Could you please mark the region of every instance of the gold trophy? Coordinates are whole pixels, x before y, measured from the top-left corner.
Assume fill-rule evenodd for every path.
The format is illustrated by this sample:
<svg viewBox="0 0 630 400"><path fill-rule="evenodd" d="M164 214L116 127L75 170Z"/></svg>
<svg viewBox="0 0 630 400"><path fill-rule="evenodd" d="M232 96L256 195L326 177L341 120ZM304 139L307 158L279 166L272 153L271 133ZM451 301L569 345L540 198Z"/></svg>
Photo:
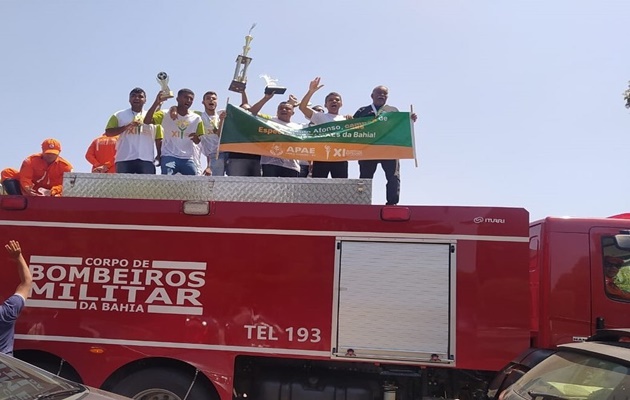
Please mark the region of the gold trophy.
<svg viewBox="0 0 630 400"><path fill-rule="evenodd" d="M157 74L157 81L160 85L161 87L161 91L163 95L162 97L166 99L174 97L173 93L168 86L168 84L169 78L167 73L162 71Z"/></svg>
<svg viewBox="0 0 630 400"><path fill-rule="evenodd" d="M267 94L284 94L288 88L278 85L278 80L274 79L267 75L260 75L260 77L264 79L266 83L266 85L264 93Z"/></svg>
<svg viewBox="0 0 630 400"><path fill-rule="evenodd" d="M245 38L245 45L243 48L243 53L237 56L236 62L236 66L233 79L229 87L229 90L234 92L241 93L245 90L247 79L246 72L247 74L247 69L252 59L249 57L247 55L251 48L249 46L253 38L254 37L250 34L256 25L255 22L250 29L248 34Z"/></svg>

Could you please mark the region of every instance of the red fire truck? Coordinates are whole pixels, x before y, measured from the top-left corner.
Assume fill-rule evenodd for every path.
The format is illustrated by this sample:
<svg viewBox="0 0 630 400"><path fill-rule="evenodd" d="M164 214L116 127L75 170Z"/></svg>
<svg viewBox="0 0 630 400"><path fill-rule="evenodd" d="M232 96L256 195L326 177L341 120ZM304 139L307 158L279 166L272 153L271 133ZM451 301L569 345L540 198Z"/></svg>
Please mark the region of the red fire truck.
<svg viewBox="0 0 630 400"><path fill-rule="evenodd" d="M433 206L384 206L365 204L326 204L327 193L337 191L336 182L314 184L309 180L270 179L179 177L194 196L167 184L167 177L145 177L149 183L159 185L154 197L127 193L131 184L120 186L125 176L100 177L94 185L89 174L66 175L63 198L0 196L0 243L16 238L21 244L35 280L31 295L16 327L16 356L74 380L139 399L406 399L427 397L478 398L495 372L528 347L548 348L591 335L597 327L613 328L630 325L626 301L606 295L603 262L605 255L630 260L630 252L619 245L615 236L630 228L629 218L591 219L549 218L529 225L527 210L517 208ZM10 296L18 280L4 267L0 296ZM229 184L244 190L245 195L227 201L218 188ZM363 181L348 180L341 188L370 195ZM102 194L71 194L85 181ZM282 202L251 195L266 190L269 196L286 196ZM302 194L287 201L286 193Z"/></svg>

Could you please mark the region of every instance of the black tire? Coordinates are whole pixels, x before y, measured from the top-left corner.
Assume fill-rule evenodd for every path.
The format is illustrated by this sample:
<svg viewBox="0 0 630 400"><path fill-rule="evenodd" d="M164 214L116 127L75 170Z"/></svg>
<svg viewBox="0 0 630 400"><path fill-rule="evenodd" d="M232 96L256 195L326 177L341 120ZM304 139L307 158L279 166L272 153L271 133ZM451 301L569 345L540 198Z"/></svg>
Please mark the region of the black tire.
<svg viewBox="0 0 630 400"><path fill-rule="evenodd" d="M188 391L193 380L193 375L189 375L176 370L163 367L154 367L138 371L124 377L111 388L110 391L139 400L182 400ZM198 376L186 400L195 400L218 399L214 390L208 387L203 380L203 377Z"/></svg>

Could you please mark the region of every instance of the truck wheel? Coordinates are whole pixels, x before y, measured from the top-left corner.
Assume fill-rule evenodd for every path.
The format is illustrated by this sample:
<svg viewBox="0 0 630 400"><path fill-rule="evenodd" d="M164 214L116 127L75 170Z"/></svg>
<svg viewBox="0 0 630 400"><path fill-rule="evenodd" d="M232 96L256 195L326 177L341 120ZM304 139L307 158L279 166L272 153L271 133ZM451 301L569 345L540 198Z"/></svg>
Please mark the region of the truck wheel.
<svg viewBox="0 0 630 400"><path fill-rule="evenodd" d="M123 378L110 389L113 392L138 400L151 400L155 399L166 400L184 400L187 393L193 380L193 376L178 371L173 369L158 367L154 367L130 374ZM218 399L214 391L198 378L185 400Z"/></svg>

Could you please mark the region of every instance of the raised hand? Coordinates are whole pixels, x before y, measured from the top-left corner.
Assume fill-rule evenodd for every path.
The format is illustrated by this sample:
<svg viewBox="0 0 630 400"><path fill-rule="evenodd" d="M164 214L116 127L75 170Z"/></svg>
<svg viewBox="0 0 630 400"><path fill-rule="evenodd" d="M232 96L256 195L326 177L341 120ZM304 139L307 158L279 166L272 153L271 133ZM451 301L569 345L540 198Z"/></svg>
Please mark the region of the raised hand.
<svg viewBox="0 0 630 400"><path fill-rule="evenodd" d="M298 105L299 104L298 100L294 95L290 94L287 103L288 103L294 106L294 107Z"/></svg>
<svg viewBox="0 0 630 400"><path fill-rule="evenodd" d="M325 85L320 85L320 81L321 79L320 77L316 77L315 79L310 82L309 87L309 91L314 92L318 90L324 86Z"/></svg>
<svg viewBox="0 0 630 400"><path fill-rule="evenodd" d="M5 246L10 258L14 259L18 259L21 254L21 248L19 242L15 240L10 240Z"/></svg>

